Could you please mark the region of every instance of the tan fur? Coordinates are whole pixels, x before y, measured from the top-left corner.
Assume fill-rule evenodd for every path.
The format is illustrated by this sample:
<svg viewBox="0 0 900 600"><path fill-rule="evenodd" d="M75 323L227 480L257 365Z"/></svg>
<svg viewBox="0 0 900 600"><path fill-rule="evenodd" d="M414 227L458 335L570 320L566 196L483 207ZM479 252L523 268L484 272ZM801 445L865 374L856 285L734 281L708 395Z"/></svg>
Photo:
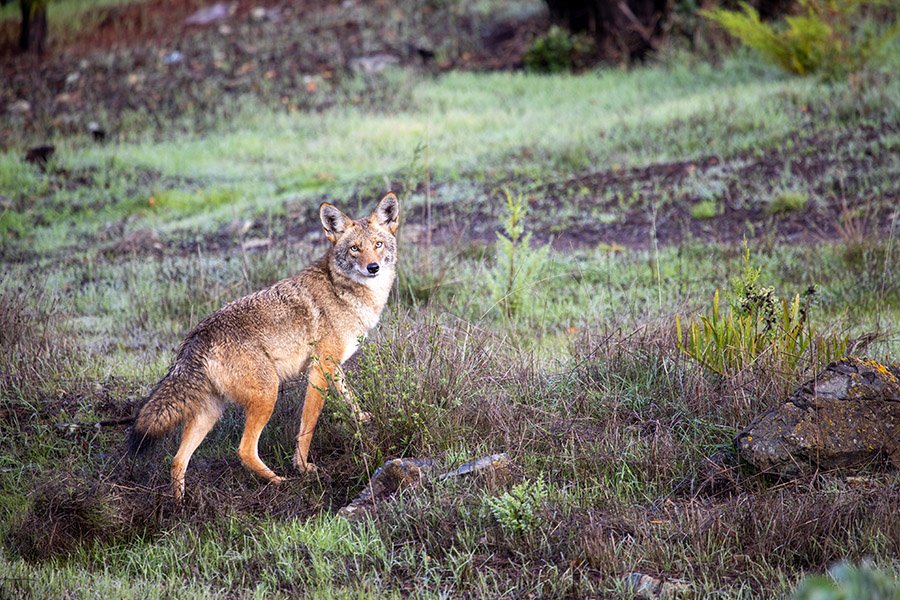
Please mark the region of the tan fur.
<svg viewBox="0 0 900 600"><path fill-rule="evenodd" d="M238 403L245 410L246 424L237 454L246 467L272 482L283 481L263 463L258 454L259 435L272 415L281 382L307 373L309 379L293 463L302 471L316 470L309 460L310 442L324 402L324 394L331 385L362 416L345 387L340 367L356 350L360 340L377 324L395 279L396 251L395 235L399 220L399 204L394 194L387 194L369 219L354 221L327 203L320 208L323 227L332 246L324 257L295 276L226 305L199 323L184 341L168 374L161 380L138 413L131 434L132 449L140 450L145 439L158 438L179 423L184 423L181 445L172 463L172 482L175 498L180 501L184 493L184 477L191 456L221 415L227 401ZM377 264L377 273L373 275L370 268Z"/></svg>

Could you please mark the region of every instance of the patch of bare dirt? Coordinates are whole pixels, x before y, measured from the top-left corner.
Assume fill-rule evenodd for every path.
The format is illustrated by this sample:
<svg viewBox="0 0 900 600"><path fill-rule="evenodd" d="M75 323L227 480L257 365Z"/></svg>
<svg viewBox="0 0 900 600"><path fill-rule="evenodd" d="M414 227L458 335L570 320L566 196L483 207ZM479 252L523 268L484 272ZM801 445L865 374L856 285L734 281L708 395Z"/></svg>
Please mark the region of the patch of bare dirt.
<svg viewBox="0 0 900 600"><path fill-rule="evenodd" d="M741 239L766 237L789 243L812 243L841 236L842 218L864 206L872 234L890 231L900 192L900 182L887 176L894 160L891 153L877 148L878 141L885 133L899 131L897 123L886 122L877 126L820 131L805 137L795 136L764 152L745 152L732 157L707 156L692 160L650 164L642 167L606 169L576 176L528 190L530 223L537 241L551 243L557 248L592 247L602 244L645 249L653 244L674 245L689 241L732 243ZM502 202L473 202L441 205L439 210L431 210L436 222L433 240L440 242L477 240L493 242L502 209ZM780 195L795 189L808 198L805 205L794 210L773 211L771 202ZM691 210L711 187L717 213L705 219L691 215ZM425 207L416 207L406 221L421 227L425 221ZM514 180L485 187L485 196L502 185L518 186ZM841 148L857 148L851 152L842 152Z"/></svg>

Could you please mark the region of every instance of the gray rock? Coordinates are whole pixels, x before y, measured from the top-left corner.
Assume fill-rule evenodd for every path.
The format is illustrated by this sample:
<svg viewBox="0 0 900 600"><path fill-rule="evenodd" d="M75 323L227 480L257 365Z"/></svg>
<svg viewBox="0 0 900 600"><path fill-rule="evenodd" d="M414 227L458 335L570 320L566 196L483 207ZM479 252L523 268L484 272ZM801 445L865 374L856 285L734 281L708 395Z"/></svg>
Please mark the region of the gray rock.
<svg viewBox="0 0 900 600"><path fill-rule="evenodd" d="M503 470L504 471L508 470L510 466L509 456L505 453L491 455L465 463L456 469L440 476L439 480L443 480L454 477L471 474L482 471L489 471L494 472Z"/></svg>
<svg viewBox="0 0 900 600"><path fill-rule="evenodd" d="M17 100L17 101L10 103L7 108L8 112L12 114L23 114L27 113L31 111L31 106L29 102L25 100Z"/></svg>
<svg viewBox="0 0 900 600"><path fill-rule="evenodd" d="M401 60L396 56L388 54L376 54L374 55L364 56L351 59L349 63L351 69L362 72L366 74L378 74L384 71L389 67L399 65Z"/></svg>
<svg viewBox="0 0 900 600"><path fill-rule="evenodd" d="M900 364L884 365L873 360L846 358L830 365L814 379L804 384L781 405L761 415L736 437L735 443L742 458L763 472L784 477L792 477L828 469L852 469L875 463L887 464L900 469Z"/></svg>
<svg viewBox="0 0 900 600"><path fill-rule="evenodd" d="M199 26L208 25L228 18L236 9L236 5L220 2L201 9L186 18L184 22L187 25L194 25Z"/></svg>
<svg viewBox="0 0 900 600"><path fill-rule="evenodd" d="M693 588L688 581L680 579L655 577L637 572L633 572L625 577L626 586L635 598L645 600L682 598L692 594Z"/></svg>

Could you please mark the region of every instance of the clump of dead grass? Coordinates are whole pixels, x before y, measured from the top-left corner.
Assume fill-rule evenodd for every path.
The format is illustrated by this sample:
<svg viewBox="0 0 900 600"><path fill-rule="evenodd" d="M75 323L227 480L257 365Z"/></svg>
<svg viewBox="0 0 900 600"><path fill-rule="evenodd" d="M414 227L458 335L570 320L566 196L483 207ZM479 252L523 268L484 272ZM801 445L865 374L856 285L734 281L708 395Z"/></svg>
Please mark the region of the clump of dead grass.
<svg viewBox="0 0 900 600"><path fill-rule="evenodd" d="M30 508L19 525L15 527L9 539L10 545L19 555L28 560L40 560L68 554L81 544L109 542L120 538L133 527L133 521L126 517L126 498L110 487L97 482L89 483L68 478L55 478L49 480L37 489L32 495Z"/></svg>

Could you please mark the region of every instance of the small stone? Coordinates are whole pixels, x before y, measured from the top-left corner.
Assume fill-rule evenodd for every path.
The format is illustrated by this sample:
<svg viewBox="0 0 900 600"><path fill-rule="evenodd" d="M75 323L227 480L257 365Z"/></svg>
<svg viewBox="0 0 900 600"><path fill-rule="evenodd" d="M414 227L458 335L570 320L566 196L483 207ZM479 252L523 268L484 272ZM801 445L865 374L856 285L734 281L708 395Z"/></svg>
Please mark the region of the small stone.
<svg viewBox="0 0 900 600"><path fill-rule="evenodd" d="M65 81L66 85L73 85L77 83L81 78L81 74L77 72L72 72L67 75Z"/></svg>
<svg viewBox="0 0 900 600"><path fill-rule="evenodd" d="M221 2L210 6L200 9L185 19L184 23L187 25L195 25L199 26L208 25L228 18L236 10L236 5Z"/></svg>
<svg viewBox="0 0 900 600"><path fill-rule="evenodd" d="M272 242L271 238L256 238L247 240L242 243L242 250L247 251L262 248L270 246Z"/></svg>
<svg viewBox="0 0 900 600"><path fill-rule="evenodd" d="M29 102L25 100L17 100L17 101L10 103L7 108L8 112L12 114L23 114L27 113L31 111L31 106Z"/></svg>
<svg viewBox="0 0 900 600"><path fill-rule="evenodd" d="M184 61L184 56L181 52L176 50L168 53L163 57L163 63L167 65L171 65L180 63Z"/></svg>
<svg viewBox="0 0 900 600"><path fill-rule="evenodd" d="M648 599L656 598L659 589L661 585L661 580L651 576L636 572L626 575L626 585L629 591L633 594L635 598Z"/></svg>
<svg viewBox="0 0 900 600"><path fill-rule="evenodd" d="M655 577L637 572L633 572L625 577L626 586L636 599L647 600L653 600L658 599L662 600L689 597L693 591L692 585L685 580L680 579Z"/></svg>
<svg viewBox="0 0 900 600"><path fill-rule="evenodd" d="M264 20L267 16L267 11L265 7L258 6L251 9L250 14L251 18L256 21L260 21Z"/></svg>
<svg viewBox="0 0 900 600"><path fill-rule="evenodd" d="M351 69L368 74L378 74L383 72L389 67L399 65L401 60L396 56L389 54L375 54L367 56L359 57L350 60L349 64Z"/></svg>

